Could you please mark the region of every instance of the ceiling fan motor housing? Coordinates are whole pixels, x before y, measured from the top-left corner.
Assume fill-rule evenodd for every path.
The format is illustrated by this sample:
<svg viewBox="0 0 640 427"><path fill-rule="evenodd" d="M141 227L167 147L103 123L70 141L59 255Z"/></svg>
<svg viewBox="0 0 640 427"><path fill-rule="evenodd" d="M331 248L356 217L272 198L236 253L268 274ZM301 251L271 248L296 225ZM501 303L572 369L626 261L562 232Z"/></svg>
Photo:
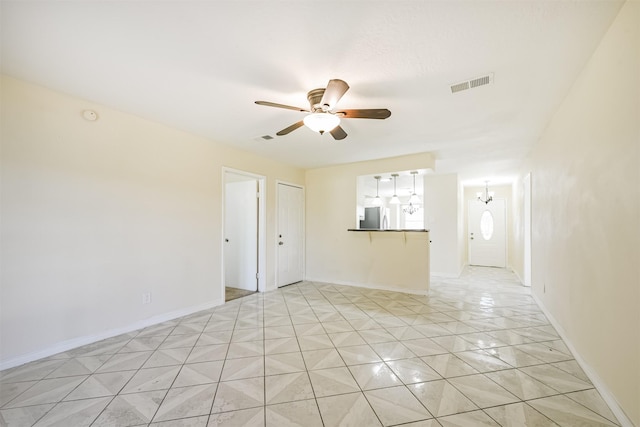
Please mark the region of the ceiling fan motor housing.
<svg viewBox="0 0 640 427"><path fill-rule="evenodd" d="M307 97L310 104L310 108L312 112L328 112L330 105L321 105L322 98L325 92L325 88L317 88L319 89L314 89L308 92Z"/></svg>

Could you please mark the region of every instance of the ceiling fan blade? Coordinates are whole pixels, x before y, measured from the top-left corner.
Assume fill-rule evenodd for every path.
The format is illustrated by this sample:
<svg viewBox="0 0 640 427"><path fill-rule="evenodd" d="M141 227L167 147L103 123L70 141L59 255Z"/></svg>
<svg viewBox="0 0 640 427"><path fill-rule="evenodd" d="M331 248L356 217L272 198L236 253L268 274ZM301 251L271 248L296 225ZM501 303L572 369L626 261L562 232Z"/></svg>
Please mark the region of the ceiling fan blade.
<svg viewBox="0 0 640 427"><path fill-rule="evenodd" d="M286 135L295 130L303 126L304 122L303 121L299 121L284 129L276 133L276 135L281 136L282 136Z"/></svg>
<svg viewBox="0 0 640 427"><path fill-rule="evenodd" d="M392 113L387 109L352 109L350 110L345 110L337 111L335 114L343 118L355 118L378 119L385 119L389 117Z"/></svg>
<svg viewBox="0 0 640 427"><path fill-rule="evenodd" d="M292 106L281 104L265 101L255 101L256 104L266 106L281 108L288 109L296 111L305 112L310 112L308 111L310 110L299 107Z"/></svg>
<svg viewBox="0 0 640 427"><path fill-rule="evenodd" d="M349 88L348 84L342 80L338 79L331 79L326 88L321 101L321 106L327 106L327 109L333 109L337 103L339 101Z"/></svg>
<svg viewBox="0 0 640 427"><path fill-rule="evenodd" d="M338 126L331 130L330 133L336 141L337 140L341 140L345 138L346 138L347 134L342 127L338 125Z"/></svg>

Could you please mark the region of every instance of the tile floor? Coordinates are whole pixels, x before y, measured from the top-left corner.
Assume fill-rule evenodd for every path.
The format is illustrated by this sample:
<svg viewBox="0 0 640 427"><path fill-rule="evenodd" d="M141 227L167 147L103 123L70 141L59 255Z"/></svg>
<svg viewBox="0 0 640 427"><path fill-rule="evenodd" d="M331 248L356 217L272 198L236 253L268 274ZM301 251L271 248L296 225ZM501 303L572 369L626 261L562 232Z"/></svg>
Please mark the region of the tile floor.
<svg viewBox="0 0 640 427"><path fill-rule="evenodd" d="M434 280L429 297L318 283L304 282L275 291L243 297L219 307L80 348L0 373L0 426L289 426L526 426L616 426L618 422L531 297L527 288L518 285L513 274L501 269L470 268L458 279Z"/></svg>

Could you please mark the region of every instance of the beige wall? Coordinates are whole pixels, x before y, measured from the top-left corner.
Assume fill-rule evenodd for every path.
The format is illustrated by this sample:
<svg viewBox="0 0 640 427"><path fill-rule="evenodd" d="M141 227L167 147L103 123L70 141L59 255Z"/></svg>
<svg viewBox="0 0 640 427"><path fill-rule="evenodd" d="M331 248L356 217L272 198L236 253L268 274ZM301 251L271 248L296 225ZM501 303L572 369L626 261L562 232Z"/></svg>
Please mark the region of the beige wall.
<svg viewBox="0 0 640 427"><path fill-rule="evenodd" d="M553 319L594 380L608 396L616 401L634 425L640 426L640 195L640 157L640 2L626 3L531 153L523 174L532 171L533 292Z"/></svg>
<svg viewBox="0 0 640 427"><path fill-rule="evenodd" d="M405 245L403 233L371 233L371 240L368 233L346 231L356 227L356 206L357 196L356 179L358 175L385 174L397 171L433 168L434 162L431 153L422 154L315 169L306 171L306 278L310 280L402 290L424 291L428 288L429 272L429 255L426 234L406 233L407 240Z"/></svg>
<svg viewBox="0 0 640 427"><path fill-rule="evenodd" d="M222 303L222 167L226 166L266 176L267 288L275 287L275 185L277 179L304 185L304 174L301 170L130 115L3 76L2 81L1 231L0 368L28 360L170 316ZM101 118L95 122L85 121L80 113L87 108L96 110ZM152 304L141 305L142 292L152 292Z"/></svg>

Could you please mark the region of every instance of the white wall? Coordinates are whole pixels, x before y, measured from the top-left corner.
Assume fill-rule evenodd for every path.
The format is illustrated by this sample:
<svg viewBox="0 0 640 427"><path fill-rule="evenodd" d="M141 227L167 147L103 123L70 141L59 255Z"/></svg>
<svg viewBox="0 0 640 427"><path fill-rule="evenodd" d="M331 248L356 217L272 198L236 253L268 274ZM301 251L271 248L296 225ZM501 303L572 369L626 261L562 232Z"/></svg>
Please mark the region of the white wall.
<svg viewBox="0 0 640 427"><path fill-rule="evenodd" d="M158 320L222 303L222 167L226 166L267 176L267 287L275 288L275 183L277 179L304 185L304 174L301 170L127 114L3 76L1 82L1 153L1 238L0 369L40 357ZM83 120L81 112L85 109L95 109L101 118L94 122ZM142 305L141 297L144 292L152 293L152 304Z"/></svg>
<svg viewBox="0 0 640 427"><path fill-rule="evenodd" d="M306 175L306 279L310 280L349 284L389 289L423 291L428 288L429 268L428 235L407 233L407 242L404 244L404 233L371 233L371 241L368 233L346 231L356 227L356 177L361 175L433 168L434 160L430 153L307 170Z"/></svg>
<svg viewBox="0 0 640 427"><path fill-rule="evenodd" d="M640 426L640 179L640 3L628 0L530 154L528 163L523 167L523 175L532 171L532 257L533 292L581 360L594 381L608 398L617 402L633 425Z"/></svg>
<svg viewBox="0 0 640 427"><path fill-rule="evenodd" d="M430 230L431 243L430 248L431 274L436 276L451 277L459 277L464 261L460 258L459 241L459 222L460 222L458 201L459 197L458 191L459 185L457 174L429 174L424 176L424 193L425 227Z"/></svg>

